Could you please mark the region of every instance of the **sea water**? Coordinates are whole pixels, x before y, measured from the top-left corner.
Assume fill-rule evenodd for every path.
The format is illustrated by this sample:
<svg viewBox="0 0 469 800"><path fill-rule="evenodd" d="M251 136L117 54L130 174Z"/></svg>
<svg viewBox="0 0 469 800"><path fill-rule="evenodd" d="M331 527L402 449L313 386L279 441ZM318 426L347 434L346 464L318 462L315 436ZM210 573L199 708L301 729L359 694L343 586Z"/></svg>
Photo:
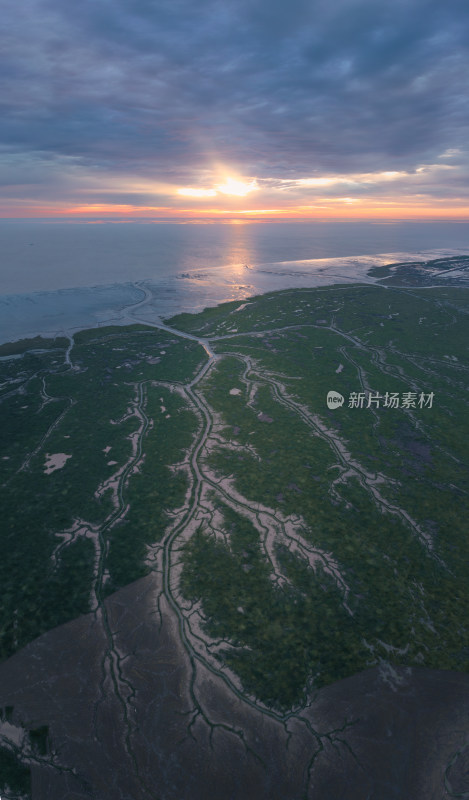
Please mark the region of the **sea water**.
<svg viewBox="0 0 469 800"><path fill-rule="evenodd" d="M469 222L379 222L237 223L191 224L105 223L101 224L2 220L0 226L0 342L37 334L54 335L103 324L128 323L132 307L146 299L139 313L146 319L164 318L180 311L194 311L226 300L243 299L257 293L286 288L370 280L366 273L372 265L416 258L420 259L469 252Z"/></svg>

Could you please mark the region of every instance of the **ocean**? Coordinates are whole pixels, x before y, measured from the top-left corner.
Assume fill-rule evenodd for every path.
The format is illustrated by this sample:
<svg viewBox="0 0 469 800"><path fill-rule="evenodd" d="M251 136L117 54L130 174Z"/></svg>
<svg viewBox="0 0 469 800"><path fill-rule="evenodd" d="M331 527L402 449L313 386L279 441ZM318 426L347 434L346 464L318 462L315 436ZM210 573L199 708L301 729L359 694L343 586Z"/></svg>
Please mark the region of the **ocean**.
<svg viewBox="0 0 469 800"><path fill-rule="evenodd" d="M182 224L122 223L83 223L1 220L0 225L0 343L39 333L49 336L104 324L128 324L132 305L147 299L139 314L152 321L181 311L194 311L231 299L244 299L255 294L277 289L370 280L366 272L372 265L403 260L469 253L469 222L315 222Z"/></svg>

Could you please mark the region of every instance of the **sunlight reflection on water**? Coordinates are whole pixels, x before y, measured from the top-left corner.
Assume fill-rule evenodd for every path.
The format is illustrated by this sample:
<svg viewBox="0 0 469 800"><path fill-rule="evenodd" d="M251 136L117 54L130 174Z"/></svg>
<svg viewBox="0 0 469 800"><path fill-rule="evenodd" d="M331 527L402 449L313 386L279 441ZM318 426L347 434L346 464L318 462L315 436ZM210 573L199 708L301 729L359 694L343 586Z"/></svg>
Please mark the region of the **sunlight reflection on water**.
<svg viewBox="0 0 469 800"><path fill-rule="evenodd" d="M39 334L53 336L107 324L128 324L131 307L145 299L145 289L152 295L138 310L138 319L154 321L185 311L192 313L228 300L242 300L257 294L290 288L300 288L360 282L375 283L366 273L372 266L407 260L420 260L462 254L460 249L440 249L415 253L394 252L386 254L264 263L256 265L241 263L203 269L196 268L155 279L101 286L0 296L0 342L10 341Z"/></svg>

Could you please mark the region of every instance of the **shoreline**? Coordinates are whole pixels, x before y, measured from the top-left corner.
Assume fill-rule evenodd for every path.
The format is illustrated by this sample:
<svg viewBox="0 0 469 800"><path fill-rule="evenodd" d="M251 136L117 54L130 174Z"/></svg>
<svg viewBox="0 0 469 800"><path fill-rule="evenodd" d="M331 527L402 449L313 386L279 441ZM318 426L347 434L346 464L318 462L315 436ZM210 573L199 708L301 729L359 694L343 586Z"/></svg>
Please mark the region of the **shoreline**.
<svg viewBox="0 0 469 800"><path fill-rule="evenodd" d="M0 295L0 344L11 343L39 336L46 339L71 336L78 331L112 325L148 324L160 323L180 313L193 313L231 301L247 301L253 296L290 289L324 288L329 286L365 284L384 287L379 278L369 276L370 270L390 264L418 262L469 255L469 250L442 248L416 252L398 252L346 257L273 262L251 265L221 266L187 270L157 281L153 279L80 287L74 287L14 294ZM133 312L139 308L139 319L132 319ZM431 286L413 288L437 288Z"/></svg>

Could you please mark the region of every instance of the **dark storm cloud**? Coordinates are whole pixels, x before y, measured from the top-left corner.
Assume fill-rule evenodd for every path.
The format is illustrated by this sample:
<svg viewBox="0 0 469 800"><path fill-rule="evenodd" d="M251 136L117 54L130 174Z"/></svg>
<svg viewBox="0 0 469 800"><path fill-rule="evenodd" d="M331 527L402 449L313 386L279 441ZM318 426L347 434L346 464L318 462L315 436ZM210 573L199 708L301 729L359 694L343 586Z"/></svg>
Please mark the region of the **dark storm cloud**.
<svg viewBox="0 0 469 800"><path fill-rule="evenodd" d="M469 112L467 99L469 22L469 6L466 1L400 0L339 0L320 2L297 0L239 0L235 2L204 0L85 0L77 3L60 0L6 0L3 9L1 143L18 152L33 151L80 159L85 166L136 173L168 180L186 180L197 167L207 167L215 160L225 161L259 176L293 177L321 172L349 172L414 168L416 164L433 162L446 148L465 148Z"/></svg>

